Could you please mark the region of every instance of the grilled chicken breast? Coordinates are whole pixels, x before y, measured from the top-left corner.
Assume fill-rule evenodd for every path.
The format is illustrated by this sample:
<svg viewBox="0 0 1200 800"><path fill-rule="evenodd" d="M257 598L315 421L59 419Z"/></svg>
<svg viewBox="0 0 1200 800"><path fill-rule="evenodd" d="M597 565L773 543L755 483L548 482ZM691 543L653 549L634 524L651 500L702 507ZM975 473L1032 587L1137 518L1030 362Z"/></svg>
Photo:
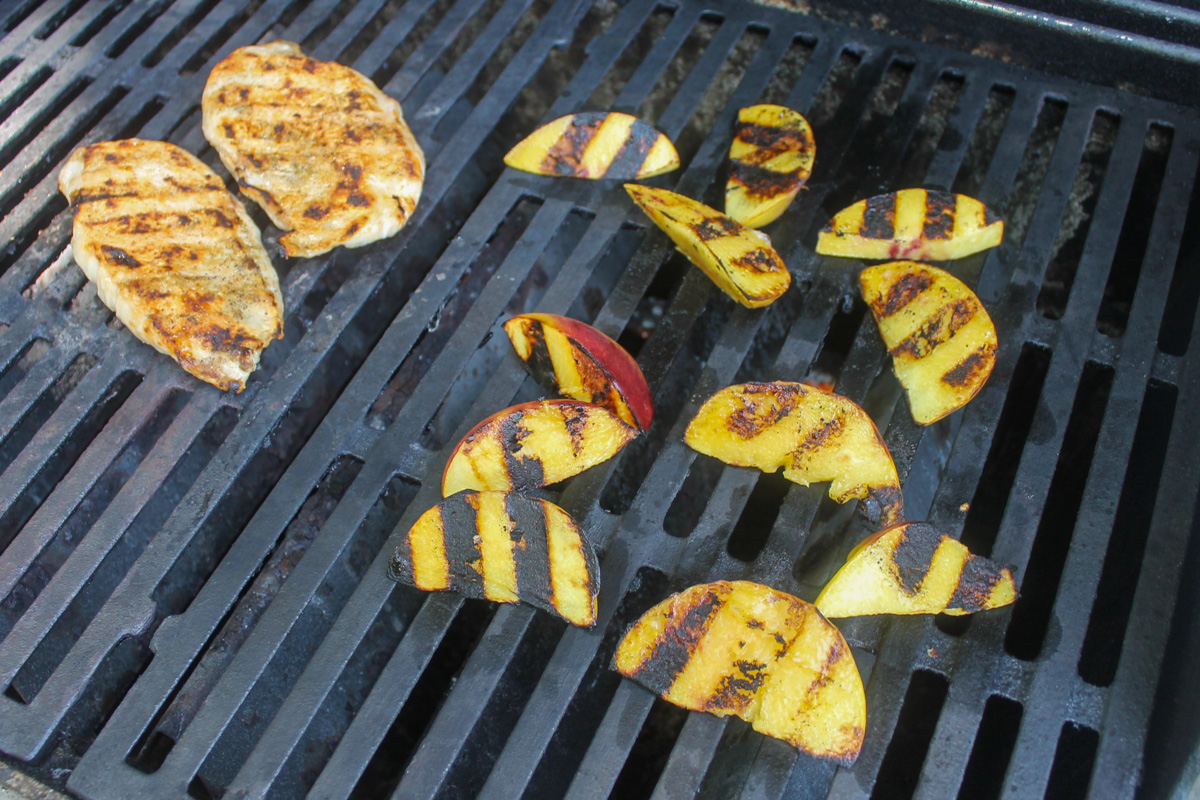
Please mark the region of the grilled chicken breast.
<svg viewBox="0 0 1200 800"><path fill-rule="evenodd" d="M359 247L396 234L414 211L422 190L425 169L424 154L404 121L399 103L381 92L368 78L348 67L307 57L291 42L278 42L238 49L212 69L202 96L203 132L247 195L262 207L275 225L288 232L279 239L289 256L313 257L339 246Z"/></svg>
<svg viewBox="0 0 1200 800"><path fill-rule="evenodd" d="M75 150L59 173L59 187L75 208L72 247L75 260L97 287L98 296L136 337L175 359L186 371L225 390L241 391L269 341L283 336L283 304L278 278L260 239L260 232L240 202L227 192L221 179L201 161L173 144L133 139L92 144Z"/></svg>

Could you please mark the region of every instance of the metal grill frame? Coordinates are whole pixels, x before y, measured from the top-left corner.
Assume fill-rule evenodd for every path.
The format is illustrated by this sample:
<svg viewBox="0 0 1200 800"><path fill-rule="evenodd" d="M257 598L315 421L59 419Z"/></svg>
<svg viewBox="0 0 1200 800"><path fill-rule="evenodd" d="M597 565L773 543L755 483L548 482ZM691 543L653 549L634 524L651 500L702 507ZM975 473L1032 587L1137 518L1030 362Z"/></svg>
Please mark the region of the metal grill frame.
<svg viewBox="0 0 1200 800"><path fill-rule="evenodd" d="M987 698L1001 694L1025 709L1000 797L1042 796L1056 755L1046 741L1068 723L1097 731L1094 796L1134 796L1171 614L1195 506L1200 467L1192 457L1200 363L1156 349L1200 153L1197 111L822 20L725 0L704 5L632 0L597 39L545 118L577 110L657 8L670 8L672 19L615 100L614 109L636 112L701 18L722 20L656 125L677 138L745 30L763 36L761 45L684 171L659 181L698 197L719 177L733 114L759 97L774 67L799 36L813 48L786 104L809 109L843 51L860 60L836 113L819 135L817 169L810 187L772 234L805 293L762 313L733 308L697 273L684 277L638 359L669 413L631 509L619 516L603 509L600 497L631 459L625 455L570 482L559 498L604 554L598 629L555 629L528 607L497 608L405 767L394 797L455 796L457 779L477 772L480 797L537 796L574 701L607 658L613 619L646 568L663 574L672 590L705 579L745 577L804 593L793 572L821 506L820 489L791 488L758 558L749 564L730 557L724 544L759 476L723 468L694 530L684 539L662 530L673 501L698 457L682 444L682 428L707 395L732 382L766 327L782 320L789 330L764 377L805 376L851 286L852 269L810 251L830 193L891 188L936 80L949 71L965 81L947 127L965 134L938 147L922 183L950 186L993 85L1013 87L1013 103L978 197L1003 210L1043 103L1052 96L1068 108L1024 239L966 264L1001 333L1001 357L987 388L955 421L953 448L926 517L952 535L963 530L962 502L974 496L1024 343L1050 351L1044 385L992 554L1024 572L1083 367L1093 361L1114 369L1111 394L1053 610L1063 636L1036 661L1021 661L1003 650L1007 614L984 615L955 637L926 618L846 623L868 690L868 745L852 770L835 770L714 716L688 715L664 765L655 797L713 796L727 779L742 797L859 797L872 792L915 670L941 674L949 684L915 794L943 798L957 793ZM313 3L276 31L288 2L267 0L242 20L239 7L186 1L167 6L136 41L163 41L178 24L191 26L152 68L132 42L116 59L99 55L100 39L70 46L101 9L85 4L43 40L33 35L69 3L40 6L0 41L0 59L23 59L0 83L0 104L45 64L54 71L0 128L0 154L9 150L0 198L18 197L0 222L3 240L20 243L0 280L0 365L9 369L36 340L49 349L0 401L0 442L8 439L79 354L95 361L3 473L0 514L20 503L88 415L116 392L115 409L0 556L0 584L8 594L126 445L173 393L189 393L172 422L0 646L0 672L9 686L213 415L228 407L236 422L210 461L30 702L0 697L0 750L34 767L72 728L121 642L139 641L151 654L82 755L66 786L85 798L196 796L214 747L243 748L225 797L271 796L295 785L288 773L357 650L397 592L382 569L400 533L438 498L436 478L447 451L421 446L437 410L457 391L458 422L449 444L485 415L532 390L517 363L488 355L514 296L566 221L583 209L587 226L537 302L537 309L564 314L588 286L618 232L647 226L618 189L504 173L458 225L450 211L497 119L516 101L553 49L571 40L588 8L582 0L555 1L486 93L471 107L464 99L484 64L532 0L508 0L445 76L431 70L483 1L455 2L383 89L401 101L431 160L425 194L412 226L392 243L290 265L284 284L286 308L300 310L322 280L343 278L310 321L289 312L288 343L268 351L263 377L237 398L198 385L107 320L79 276L30 290L69 240L70 214L56 204L56 167L81 129L87 142L109 137L143 115L149 86L162 107L140 126L140 135L204 149L194 111L205 75L229 50L271 34L303 41L335 7ZM1175 416L1117 675L1108 688L1087 684L1076 667L1149 381L1176 387ZM312 490L341 456L362 462L354 480L166 758L150 773L127 763L162 710L226 621ZM413 599L404 632L314 780L310 797L346 797L364 773L466 603L441 595ZM1094 326L1149 124L1164 124L1175 132L1125 336L1111 339ZM1064 316L1050 321L1033 308L1096 110L1119 115L1119 131ZM275 486L237 522L238 535L182 613L160 618L159 586L294 417L301 431ZM385 431L367 424L368 411L405 358L417 349L506 217L527 197L538 209ZM619 682L565 774L569 797L609 794L655 707L652 696L630 682ZM923 431L909 420L871 323L860 325L838 378L838 390L871 407L902 472L924 468ZM305 640L323 589L372 509L398 475L420 486L364 576ZM617 275L592 324L614 335L624 330L666 260L667 245L646 231L637 254ZM898 59L912 70L882 137L894 149L864 154L860 123L876 86ZM723 324L687 397L661 397L670 371L713 309ZM353 63L370 75L434 4L403 5ZM310 54L336 59L383 4L356 4ZM411 288L411 295L371 341L354 343L357 323L387 287ZM546 661L504 713L479 698L503 698L530 648ZM134 24L147 7L134 2L111 17L105 36ZM84 77L91 82L42 126L38 114ZM230 26L234 33L189 75L180 72ZM729 765L725 749L746 758L731 776L712 775L703 765ZM270 720L243 730L243 713L261 707ZM312 652L303 665L282 664L294 645ZM328 410L308 421L302 406L316 402Z"/></svg>

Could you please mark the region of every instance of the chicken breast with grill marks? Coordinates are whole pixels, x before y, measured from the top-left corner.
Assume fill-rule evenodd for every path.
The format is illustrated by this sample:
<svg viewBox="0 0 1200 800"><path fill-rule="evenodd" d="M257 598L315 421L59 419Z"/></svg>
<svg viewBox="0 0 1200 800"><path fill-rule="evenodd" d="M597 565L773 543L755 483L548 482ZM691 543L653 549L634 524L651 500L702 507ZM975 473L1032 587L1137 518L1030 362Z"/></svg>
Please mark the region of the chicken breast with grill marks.
<svg viewBox="0 0 1200 800"><path fill-rule="evenodd" d="M244 192L263 208L274 224L288 232L279 239L289 256L312 257L341 246L358 247L395 235L414 212L422 190L425 169L424 154L406 124L399 103L381 92L367 77L347 67L306 57L294 43L280 42L237 49L213 68L202 95L203 132Z"/></svg>
<svg viewBox="0 0 1200 800"><path fill-rule="evenodd" d="M59 187L75 208L72 247L75 260L97 287L98 296L136 337L178 361L186 371L225 390L241 391L269 341L283 336L283 304L278 278L260 239L260 232L240 202L226 190L221 179L201 161L173 144L133 139L98 143L78 148L59 172Z"/></svg>

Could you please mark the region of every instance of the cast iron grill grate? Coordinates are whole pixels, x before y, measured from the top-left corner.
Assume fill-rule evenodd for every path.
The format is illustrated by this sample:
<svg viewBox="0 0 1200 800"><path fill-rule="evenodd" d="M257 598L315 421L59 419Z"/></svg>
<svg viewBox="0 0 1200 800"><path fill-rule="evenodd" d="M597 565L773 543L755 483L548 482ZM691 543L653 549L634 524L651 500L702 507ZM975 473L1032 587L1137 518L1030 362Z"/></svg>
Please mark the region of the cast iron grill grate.
<svg viewBox="0 0 1200 800"><path fill-rule="evenodd" d="M1187 757L1155 749L1179 725L1169 701L1154 703L1160 670L1179 686L1195 593L1181 587L1200 468L1193 456L1200 363L1188 356L1200 290L1196 110L802 15L735 2L482 0L40 3L0 3L0 538L0 750L48 782L84 797L962 797L1157 796ZM401 101L430 161L419 216L397 240L308 262L278 259L288 311L287 330L243 395L225 396L194 381L124 332L69 260L70 214L55 185L58 164L80 143L118 137L169 138L216 164L199 131L198 93L211 66L236 46L282 36L315 56L355 65ZM704 579L751 577L810 599L866 527L815 490L715 464L682 445L681 430L705 396L734 381L775 378L830 380L872 412L899 464L909 510L1018 570L1023 596L1013 610L965 620L864 619L843 624L867 683L869 724L863 757L848 771L812 761L736 722L676 711L608 669L613 647L630 621L669 592ZM580 632L524 607L500 607L393 586L381 568L399 534L434 501L447 448L486 413L539 394L510 354L499 324L512 313L537 308L590 320L636 354L656 393L656 425L617 459L565 484L559 496L604 553L599 626ZM669 247L616 188L503 172L501 154L536 122L581 108L611 108L645 116L677 141L685 168L655 181L717 204L735 109L766 100L804 110L815 127L819 155L810 187L771 232L798 285L764 312L736 308ZM847 264L812 255L815 232L831 213L859 197L912 184L966 191L1000 210L1009 224L1004 246L953 265L987 302L1001 334L1001 357L988 387L961 415L924 431L913 424Z"/></svg>

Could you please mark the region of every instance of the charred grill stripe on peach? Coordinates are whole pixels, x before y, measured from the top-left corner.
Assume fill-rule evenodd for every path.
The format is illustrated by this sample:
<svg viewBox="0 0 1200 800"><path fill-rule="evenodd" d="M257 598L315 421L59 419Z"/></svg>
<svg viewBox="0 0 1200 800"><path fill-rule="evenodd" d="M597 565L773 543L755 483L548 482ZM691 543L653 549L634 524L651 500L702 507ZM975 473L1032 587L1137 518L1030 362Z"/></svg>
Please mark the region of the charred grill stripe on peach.
<svg viewBox="0 0 1200 800"><path fill-rule="evenodd" d="M479 546L478 509L470 500L475 495L459 494L442 502L442 529L449 582L446 588L470 597L480 598L484 597L481 586L483 575L480 569L482 557Z"/></svg>
<svg viewBox="0 0 1200 800"><path fill-rule="evenodd" d="M861 237L873 239L891 239L895 233L896 198L894 194L888 194L869 198L864 206L858 232Z"/></svg>
<svg viewBox="0 0 1200 800"><path fill-rule="evenodd" d="M904 356L914 359L924 358L940 345L950 340L952 336L974 318L979 306L964 297L952 304L943 304L937 307L934 313L915 331L888 352L893 356Z"/></svg>
<svg viewBox="0 0 1200 800"><path fill-rule="evenodd" d="M974 350L956 366L946 372L941 379L944 383L955 386L966 386L976 381L978 374L985 370L990 370L994 362L995 346L990 344L983 344Z"/></svg>
<svg viewBox="0 0 1200 800"><path fill-rule="evenodd" d="M540 503L532 503L526 498L514 493L510 493L504 496L504 508L512 523L511 540L512 554L516 563L515 579L518 593L527 597L554 598L551 574L557 566L551 561L548 540L551 531L546 518L547 509Z"/></svg>
<svg viewBox="0 0 1200 800"><path fill-rule="evenodd" d="M555 372L553 360L546 341L546 333L541 322L533 319L526 327L525 334L529 341L527 352L521 354L536 382L544 386L553 384L555 380Z"/></svg>
<svg viewBox="0 0 1200 800"><path fill-rule="evenodd" d="M950 193L930 191L926 192L923 234L927 239L948 239L953 233L957 212L958 201L956 196Z"/></svg>
<svg viewBox="0 0 1200 800"><path fill-rule="evenodd" d="M819 425L810 428L793 452L793 463L798 463L805 454L831 445L843 431L845 420L845 414L833 414L827 419L822 419Z"/></svg>
<svg viewBox="0 0 1200 800"><path fill-rule="evenodd" d="M735 138L745 143L778 152L791 149L799 149L809 144L809 138L801 133L798 129L784 126L763 124L758 122L739 121L735 123L734 132Z"/></svg>
<svg viewBox="0 0 1200 800"><path fill-rule="evenodd" d="M542 170L547 174L570 176L579 173L585 151L599 130L603 122L603 117L588 115L574 115L561 135L547 153L541 164Z"/></svg>
<svg viewBox="0 0 1200 800"><path fill-rule="evenodd" d="M498 434L500 438L506 473L511 487L538 486L543 485L545 475L544 466L539 458L529 455L518 456L522 448L522 442L529 435L529 431L522 425L522 416L509 414L500 419Z"/></svg>
<svg viewBox="0 0 1200 800"><path fill-rule="evenodd" d="M409 532L401 538L396 550L388 563L388 574L393 579L407 584L416 585L416 576L414 572L414 552L412 544L413 528L410 528Z"/></svg>
<svg viewBox="0 0 1200 800"><path fill-rule="evenodd" d="M960 574L958 583L947 605L951 609L960 609L965 612L973 613L984 609L996 585L1004 576L1004 572L996 570L994 564L990 564L988 560L972 554L967 557Z"/></svg>
<svg viewBox="0 0 1200 800"><path fill-rule="evenodd" d="M725 237L737 235L741 230L739 225L729 217L722 216L708 216L698 223L689 226L701 241L706 242Z"/></svg>
<svg viewBox="0 0 1200 800"><path fill-rule="evenodd" d="M903 495L899 486L880 485L868 487L867 494L861 501L864 507L864 513L868 520L876 521L882 528L899 523L903 518Z"/></svg>
<svg viewBox="0 0 1200 800"><path fill-rule="evenodd" d="M924 523L909 523L901 533L892 555L892 559L901 588L912 596L920 591L922 584L932 565L934 557L940 545L940 534L934 532L930 535L932 528Z"/></svg>
<svg viewBox="0 0 1200 800"><path fill-rule="evenodd" d="M687 667L705 634L725 603L725 598L710 590L698 598L680 614L676 608L672 609L675 613L655 642L648 657L642 661L630 676L657 694L667 693L681 672Z"/></svg>
<svg viewBox="0 0 1200 800"><path fill-rule="evenodd" d="M793 171L777 171L765 166L740 162L733 162L730 168L730 180L741 185L749 197L756 199L767 199L790 192L803 182L801 174Z"/></svg>
<svg viewBox="0 0 1200 800"><path fill-rule="evenodd" d="M651 150L658 139L659 134L657 130L643 123L635 122L630 128L624 142L611 161L604 173L606 177L610 174L619 178L625 175L638 175Z"/></svg>
<svg viewBox="0 0 1200 800"><path fill-rule="evenodd" d="M885 297L879 302L873 302L871 306L876 316L881 319L893 316L916 299L920 295L929 289L933 282L932 278L924 272L911 272L903 276L890 286Z"/></svg>
<svg viewBox="0 0 1200 800"><path fill-rule="evenodd" d="M733 662L731 671L724 675L712 695L705 699L703 710L713 712L742 710L763 685L769 676L768 665L762 662L748 659L740 659Z"/></svg>

